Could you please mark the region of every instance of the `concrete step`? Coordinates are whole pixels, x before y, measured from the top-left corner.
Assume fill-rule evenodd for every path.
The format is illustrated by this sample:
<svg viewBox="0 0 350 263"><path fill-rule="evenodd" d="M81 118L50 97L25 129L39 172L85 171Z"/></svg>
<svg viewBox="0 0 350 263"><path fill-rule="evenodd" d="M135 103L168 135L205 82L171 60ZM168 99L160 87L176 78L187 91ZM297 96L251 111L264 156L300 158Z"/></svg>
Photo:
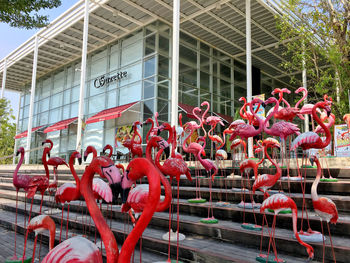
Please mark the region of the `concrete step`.
<svg viewBox="0 0 350 263"><path fill-rule="evenodd" d="M241 246L242 240L248 241L246 236L240 236L246 232L241 230L241 233L225 233L229 235L235 234L237 244L228 243L212 238L206 238L196 235L188 235L186 240L182 241L179 247L180 259L186 262L255 262L255 258L259 250ZM297 258L279 253L279 256L290 262L304 262L307 253L300 251L304 249L292 239L284 237L292 235L290 231L276 230L276 240L279 250L289 249L288 254L292 253L297 248L300 252L301 258ZM143 235L142 245L144 250L151 249L163 253L167 251L167 242L162 240L161 237L165 231L148 227ZM81 232L85 223L90 221L88 217L84 222L80 213L74 212L73 206L71 206L69 224L74 232ZM118 240L122 241L124 234L127 234L126 230L128 227L121 222L114 220L111 223L112 229ZM254 232L252 239L255 243L253 247L258 247L260 243L260 233ZM268 242L268 235L265 230L263 242L263 246L267 246ZM39 205L33 205L33 216L37 214L39 210ZM60 214L52 216L58 226L60 220ZM174 255L176 250L176 243L172 243L171 246L172 255ZM19 208L19 213L24 213L23 208L23 203ZM12 210L15 206L14 202L11 204L6 204L7 208L12 205ZM316 253L320 250L315 245ZM91 227L91 233L95 229ZM253 233L247 233L250 237ZM341 258L337 261L342 262ZM336 247L336 253L339 253ZM2 218L0 215L0 223ZM67 216L64 213L64 218ZM64 219L64 225L66 223Z"/></svg>

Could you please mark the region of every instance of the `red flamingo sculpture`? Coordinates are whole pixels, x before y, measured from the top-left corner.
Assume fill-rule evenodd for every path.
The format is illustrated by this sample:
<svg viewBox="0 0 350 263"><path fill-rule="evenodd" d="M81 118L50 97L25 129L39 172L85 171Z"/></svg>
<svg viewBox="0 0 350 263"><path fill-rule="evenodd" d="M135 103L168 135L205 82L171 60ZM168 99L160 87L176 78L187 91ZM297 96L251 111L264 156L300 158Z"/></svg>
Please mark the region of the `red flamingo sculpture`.
<svg viewBox="0 0 350 263"><path fill-rule="evenodd" d="M301 134L296 137L292 143L291 147L291 151L295 150L299 147L301 147L303 151L302 166L305 158L305 151L312 148L318 149L322 149L328 146L331 140L331 135L330 131L324 123L320 119L317 114L317 109L325 109L328 115L331 113L330 102L328 101L322 101L317 103L313 106L312 113L313 117L316 121L323 129L325 131L326 139L324 142L319 135L314 132L306 132ZM302 214L302 221L303 219L303 213L305 209L305 212L308 224L308 230L305 236L316 236L314 237L320 236L320 232L312 231L309 223L307 211L305 201L306 169L305 171L304 178L304 184L302 184L303 197ZM298 163L297 165L299 176L301 176ZM304 233L301 229L300 235L304 235Z"/></svg>
<svg viewBox="0 0 350 263"><path fill-rule="evenodd" d="M324 263L325 249L325 243L323 231L323 225L322 221L326 221L331 245L334 262L336 262L336 260L332 240L329 226L329 222L336 225L338 218L338 213L337 208L334 202L330 199L326 197L318 197L317 190L318 185L322 174L320 162L316 156L311 156L310 160L312 164L314 161L317 166L317 173L316 178L312 184L311 193L312 200L314 209L317 214L320 218L322 234L323 238L323 261Z"/></svg>
<svg viewBox="0 0 350 263"><path fill-rule="evenodd" d="M258 208L262 205L258 203L255 203L253 195L251 191L250 181L249 176L250 171L253 170L254 174L254 177L257 178L258 176L258 165L254 160L250 159L246 159L240 163L241 181L241 203L237 206L239 207L243 207L243 224L240 226L243 228L253 230L260 230L262 226L258 226L257 223L254 208ZM255 222L255 224L249 224L245 222L245 211L246 207L248 209L252 209ZM246 203L245 200L245 191L243 191L244 184L243 182L243 178L244 174L246 175L246 179L248 184L248 189L251 201L251 203Z"/></svg>
<svg viewBox="0 0 350 263"><path fill-rule="evenodd" d="M127 140L122 143L123 146L129 149L130 152L132 156L133 159L135 156L142 157L142 149L141 145L142 143L142 139L140 134L138 131L137 125L142 125L141 122L137 121L133 123L133 129L134 133L131 139L132 140ZM136 140L136 135L138 138L137 142Z"/></svg>
<svg viewBox="0 0 350 263"><path fill-rule="evenodd" d="M176 137L175 127L171 127L168 123L163 123L162 125L169 133L169 138L172 138L171 142L172 146L171 157L166 159L162 166L160 163L160 157L164 150L165 149L160 149L156 156L155 163L159 170L165 175L170 176L170 183L175 178L177 182L177 229L174 234L171 228L171 223L172 219L171 215L172 211L171 205L170 203L169 216L169 232L163 235L163 239L167 239L169 243L168 244L169 248L168 249L168 261L170 261L170 241L176 236L177 243L181 238L181 240L186 239L184 235L179 233L179 184L181 175L185 175L190 182L192 179L189 168L187 166L181 155L175 153L176 145L177 142ZM177 261L178 259L178 245L177 247Z"/></svg>
<svg viewBox="0 0 350 263"><path fill-rule="evenodd" d="M292 211L293 231L296 238L299 243L300 244L305 247L310 260L312 260L314 256L314 251L313 247L306 243L301 240L297 231L297 207L294 201L289 197L283 194L278 193L273 195L265 200L262 204L259 212L264 214L264 219L266 222L265 210L270 209L274 210L274 217L272 225L272 229L270 233L269 231L270 238L267 255L261 253L262 246L260 249L260 253L256 260L261 261L269 261L269 257L270 247L272 245L274 252L274 257L275 255L274 262L282 262L284 260L278 259L276 246L275 239L274 241L275 235L276 217L279 212L283 210L289 209L293 210ZM261 238L263 237L263 229L262 231Z"/></svg>
<svg viewBox="0 0 350 263"><path fill-rule="evenodd" d="M18 260L18 258L16 254L16 247L17 227L17 223L18 203L18 193L21 188L27 193L28 189L29 191L29 186L31 182L31 176L24 174L18 174L18 172L20 168L23 163L25 151L23 147L21 147L16 151L16 156L21 155L20 159L13 174L13 184L16 189L16 208L15 225L15 229L14 250L14 255L9 259L13 261ZM24 227L26 223L26 220L24 220Z"/></svg>
<svg viewBox="0 0 350 263"><path fill-rule="evenodd" d="M63 221L63 215L64 207L65 203L68 203L67 214L66 236L66 240L68 237L68 228L69 212L70 202L72 201L79 200L81 195L80 194L80 180L75 170L74 165L75 159L78 159L79 163L80 164L81 164L82 158L79 152L77 151L76 151L71 154L70 158L69 163L70 170L75 180L75 184L71 183L65 183L58 188L56 192L55 197L56 203L61 203L62 205L62 213L61 218L60 235L59 242L61 242L61 237Z"/></svg>
<svg viewBox="0 0 350 263"><path fill-rule="evenodd" d="M213 161L209 159L202 159L200 152L197 153L197 158L206 171L208 175L209 187L210 194L209 201L208 213L208 217L200 220L200 222L210 224L214 224L218 223L218 221L214 216L213 212L212 197L212 181L214 180L215 176L218 172L218 168L217 167ZM203 142L202 149L204 149L206 145L206 141L204 137L202 136L198 138L198 142Z"/></svg>
<svg viewBox="0 0 350 263"><path fill-rule="evenodd" d="M249 111L247 111L247 108L250 104L250 102L248 103L245 97L242 97L238 100L244 102L244 104L241 108L239 112L240 115L242 119L248 120L248 124L252 124L254 126L258 126L259 124L258 120L255 119L253 114ZM255 110L255 114L256 113L258 112L261 105L262 104L258 104L258 105Z"/></svg>
<svg viewBox="0 0 350 263"><path fill-rule="evenodd" d="M139 219L138 220L134 228L128 236L119 252L118 246L114 235L105 220L94 199L91 187L93 177L96 171L100 169L96 158L87 168L81 181L81 192L85 199L90 213L101 236L106 249L107 263L114 263L116 262L121 263L130 262L130 259L136 244L142 233L149 223L158 205L160 197L160 173L149 160L142 158L138 158L132 160L129 164L126 171L128 178L133 181L141 178L145 175L147 176L149 184L149 188L148 203ZM101 171L98 173L103 176Z"/></svg>
<svg viewBox="0 0 350 263"><path fill-rule="evenodd" d="M283 98L283 93L287 93L289 94L291 93L290 90L286 89L287 88L281 89L276 88L272 93L272 95L279 93L279 98L278 102L281 103L282 100L286 105L286 107L279 109L274 115L275 118L289 122L293 121L293 119L297 116L302 119L304 119L303 115L301 114L299 108L296 106L302 101L304 97L300 100L299 101L295 107L291 107L289 103Z"/></svg>
<svg viewBox="0 0 350 263"><path fill-rule="evenodd" d="M276 168L276 172L274 175L270 174L265 174L258 176L260 177L255 177L255 181L253 185L253 194L255 194L255 191L258 189L264 193L264 199L266 199L269 195L267 191L269 189L274 186L276 182L280 179L281 175L281 169L279 165L270 157L267 151L268 148L277 147L275 140L271 140L268 138L263 141L262 145L264 146L264 153L265 155Z"/></svg>
<svg viewBox="0 0 350 263"><path fill-rule="evenodd" d="M113 151L113 147L109 144L107 144L103 149L103 153L105 156L107 150L108 152L108 153L107 157L110 158L112 157Z"/></svg>

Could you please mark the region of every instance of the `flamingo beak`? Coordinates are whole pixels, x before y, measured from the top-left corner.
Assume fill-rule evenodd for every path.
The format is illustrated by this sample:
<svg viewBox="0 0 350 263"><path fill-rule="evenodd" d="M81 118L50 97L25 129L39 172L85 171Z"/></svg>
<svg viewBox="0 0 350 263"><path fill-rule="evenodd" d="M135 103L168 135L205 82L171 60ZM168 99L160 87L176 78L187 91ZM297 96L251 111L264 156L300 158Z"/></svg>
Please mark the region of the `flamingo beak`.
<svg viewBox="0 0 350 263"><path fill-rule="evenodd" d="M266 103L264 101L263 103L262 101L261 106L265 108L266 107Z"/></svg>
<svg viewBox="0 0 350 263"><path fill-rule="evenodd" d="M84 162L86 162L87 156L86 152L85 154L84 152Z"/></svg>
<svg viewBox="0 0 350 263"><path fill-rule="evenodd" d="M48 158L50 158L50 152L46 155L48 155Z"/></svg>
<svg viewBox="0 0 350 263"><path fill-rule="evenodd" d="M16 155L17 157L20 153L18 150L16 153Z"/></svg>
<svg viewBox="0 0 350 263"><path fill-rule="evenodd" d="M46 141L42 142L42 146L46 143L44 142Z"/></svg>
<svg viewBox="0 0 350 263"><path fill-rule="evenodd" d="M80 158L82 157L78 158L78 162L80 166L82 163L82 158Z"/></svg>
<svg viewBox="0 0 350 263"><path fill-rule="evenodd" d="M314 161L315 161L313 157L312 157L309 159L312 166L314 165Z"/></svg>
<svg viewBox="0 0 350 263"><path fill-rule="evenodd" d="M123 190L122 189L121 182L116 183L110 184L110 187L112 191L113 197L113 204L118 198L120 193L121 197L123 194L122 195Z"/></svg>

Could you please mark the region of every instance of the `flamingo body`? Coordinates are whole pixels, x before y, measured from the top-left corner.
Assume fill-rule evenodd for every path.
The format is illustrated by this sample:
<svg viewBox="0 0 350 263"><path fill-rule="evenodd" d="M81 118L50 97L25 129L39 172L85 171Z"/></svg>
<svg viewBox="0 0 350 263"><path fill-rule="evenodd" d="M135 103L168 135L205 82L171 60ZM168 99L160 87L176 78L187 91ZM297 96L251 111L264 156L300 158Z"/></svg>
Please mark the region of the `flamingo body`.
<svg viewBox="0 0 350 263"><path fill-rule="evenodd" d="M126 203L122 205L122 212L128 212L131 208L133 209L135 213L141 213L143 212L146 205L147 205L149 192L149 185L147 184L141 184L130 190Z"/></svg>
<svg viewBox="0 0 350 263"><path fill-rule="evenodd" d="M99 200L102 199L103 199L108 203L112 202L113 196L112 191L108 184L101 179L99 178L94 178L93 180L92 189L94 193L94 198Z"/></svg>
<svg viewBox="0 0 350 263"><path fill-rule="evenodd" d="M297 149L295 148L300 147L304 150L306 150L312 148L319 148L318 145L323 142L319 135L317 133L313 132L305 132L296 137L292 143L291 147L291 151Z"/></svg>

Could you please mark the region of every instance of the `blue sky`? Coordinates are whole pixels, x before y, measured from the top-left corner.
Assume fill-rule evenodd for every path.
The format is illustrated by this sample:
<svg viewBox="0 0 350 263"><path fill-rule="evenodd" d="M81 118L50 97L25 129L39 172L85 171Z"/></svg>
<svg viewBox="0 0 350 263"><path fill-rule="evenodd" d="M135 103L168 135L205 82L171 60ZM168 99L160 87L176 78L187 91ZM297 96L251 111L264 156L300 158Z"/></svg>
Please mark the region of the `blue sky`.
<svg viewBox="0 0 350 263"><path fill-rule="evenodd" d="M0 41L0 60L1 60L10 53L36 33L39 30L29 30L10 27L10 26L4 23L0 23L0 31L1 35L7 37L2 37ZM54 9L48 10L42 10L38 13L49 16L49 21L52 21L75 4L79 0L61 0L62 4L60 7ZM19 98L19 93L9 91L5 89L5 97L10 100L13 111L15 116L17 117Z"/></svg>

